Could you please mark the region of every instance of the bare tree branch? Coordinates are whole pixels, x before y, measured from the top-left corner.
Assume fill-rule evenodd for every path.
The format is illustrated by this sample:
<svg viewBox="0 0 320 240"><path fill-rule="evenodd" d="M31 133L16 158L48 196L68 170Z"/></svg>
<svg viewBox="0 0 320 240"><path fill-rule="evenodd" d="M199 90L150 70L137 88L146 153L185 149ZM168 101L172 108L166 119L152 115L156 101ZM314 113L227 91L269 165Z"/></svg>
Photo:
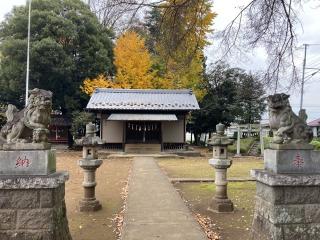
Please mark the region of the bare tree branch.
<svg viewBox="0 0 320 240"><path fill-rule="evenodd" d="M296 70L294 52L297 42L295 26L298 21L298 17L295 10L300 0L296 0L294 5L292 0L253 0L240 10L238 14L225 29L221 32L221 44L225 49L223 59L230 56L235 51L244 51L258 47L264 47L268 55L268 66L264 77L265 83L274 88L275 92L278 88L280 79L282 81L283 74L290 66L292 69L292 77L289 82L291 87L299 82Z"/></svg>
<svg viewBox="0 0 320 240"><path fill-rule="evenodd" d="M294 49L296 48L297 41L295 27L299 20L297 15L302 5L302 0L251 0L248 4L244 6L224 30L216 34L221 40L221 44L220 49L224 49L221 60L225 60L235 52L242 53L254 48L261 47L265 48L268 55L268 66L264 77L265 83L277 90L279 86L279 81L283 82L283 74L290 66L292 69L292 78L290 82L291 87L299 83L295 63ZM188 0L172 1L169 5L169 1L163 0L92 0L90 5L94 13L95 11L104 25L114 28L117 25L123 28L124 26L123 22L131 23L142 10L148 8L160 8L163 14L169 14L173 18L171 30L172 40L179 41L185 37L185 33L180 36L176 36L176 26L180 10L188 6L188 4L195 0Z"/></svg>

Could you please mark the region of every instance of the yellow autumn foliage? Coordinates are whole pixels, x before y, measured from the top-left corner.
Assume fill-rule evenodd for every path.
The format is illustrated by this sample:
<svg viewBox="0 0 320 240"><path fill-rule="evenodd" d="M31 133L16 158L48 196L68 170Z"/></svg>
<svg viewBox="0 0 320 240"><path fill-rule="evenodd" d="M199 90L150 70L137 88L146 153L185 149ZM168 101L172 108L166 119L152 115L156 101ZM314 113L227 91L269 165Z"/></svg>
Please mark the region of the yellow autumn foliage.
<svg viewBox="0 0 320 240"><path fill-rule="evenodd" d="M115 58L114 63L117 71L116 76L116 81L118 85L122 88L132 88L143 89L152 88L152 83L154 75L151 69L152 64L151 57L145 45L145 41L138 34L133 31L126 31L123 35L119 37L116 43L114 50L114 54Z"/></svg>
<svg viewBox="0 0 320 240"><path fill-rule="evenodd" d="M156 71L152 69L152 60L150 54L145 46L145 40L133 31L127 31L117 39L114 50L114 55L115 57L114 64L116 68L116 74L115 79L109 79L104 75L100 75L95 78L91 79L88 78L84 80L83 85L80 87L82 91L89 95L93 93L96 88L120 88L139 89L162 88L160 89L174 88L170 78L159 77Z"/></svg>
<svg viewBox="0 0 320 240"><path fill-rule="evenodd" d="M101 74L94 78L93 79L87 78L85 79L82 86L79 88L86 94L91 96L97 87L98 88L114 88L115 86L115 84L103 74Z"/></svg>
<svg viewBox="0 0 320 240"><path fill-rule="evenodd" d="M156 50L159 58L164 60L166 68L166 78L172 78L173 88L192 88L198 99L201 99L205 93L201 87L201 83L203 80L203 74L204 70L203 66L204 60L203 51L204 47L208 44L207 39L207 34L211 32L211 28L212 22L216 15L212 10L210 2L207 0L191 0L186 3L184 7L178 8L171 7L162 11L161 37L156 45ZM173 6L176 5L184 5L184 0L165 0L163 5Z"/></svg>

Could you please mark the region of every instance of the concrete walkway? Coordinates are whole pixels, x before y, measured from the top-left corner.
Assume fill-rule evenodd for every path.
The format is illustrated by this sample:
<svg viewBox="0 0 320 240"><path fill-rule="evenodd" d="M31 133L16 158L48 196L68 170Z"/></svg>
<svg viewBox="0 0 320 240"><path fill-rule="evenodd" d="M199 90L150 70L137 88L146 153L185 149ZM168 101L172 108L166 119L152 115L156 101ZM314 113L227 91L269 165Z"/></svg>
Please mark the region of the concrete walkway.
<svg viewBox="0 0 320 240"><path fill-rule="evenodd" d="M122 240L151 240L155 239L160 240L207 240L206 236L188 209L179 195L166 177L161 171L152 157L134 157L133 167L129 184L129 190L127 202L127 210L125 214L124 225L122 235Z"/></svg>

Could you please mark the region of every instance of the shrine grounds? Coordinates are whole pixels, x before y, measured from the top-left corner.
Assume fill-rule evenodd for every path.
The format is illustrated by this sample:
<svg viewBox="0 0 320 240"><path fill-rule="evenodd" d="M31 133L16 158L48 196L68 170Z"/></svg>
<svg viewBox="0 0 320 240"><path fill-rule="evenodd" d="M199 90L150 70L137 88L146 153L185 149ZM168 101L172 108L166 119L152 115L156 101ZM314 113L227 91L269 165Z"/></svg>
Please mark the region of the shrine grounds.
<svg viewBox="0 0 320 240"><path fill-rule="evenodd" d="M131 163L130 159L119 159L105 160L96 173L97 182L96 193L97 198L102 204L102 210L97 212L87 213L81 212L77 209L79 200L83 197L83 190L82 186L83 176L82 169L77 165L77 161L82 158L82 151L57 151L57 170L59 171L64 170L69 172L70 178L66 183L65 196L70 231L73 240L103 240L108 239L112 240L117 238L116 226L117 222L115 222L117 214L121 212L123 204L122 193L126 185Z"/></svg>
<svg viewBox="0 0 320 240"><path fill-rule="evenodd" d="M228 185L229 198L233 201L236 209L234 213L220 214L209 212L207 208L211 199L214 195L215 187L213 182L201 182L197 179L205 179L209 181L214 178L214 170L208 163L208 158L210 158L210 154L204 148L202 152L206 157L196 157L180 159L160 159L157 161L160 167L169 178L173 180L174 186L180 194L194 215L199 214L198 219L207 219L206 228L218 234L220 238L225 240L232 239L247 239L250 231L252 218L254 207L255 185L255 181L246 181L250 179L249 173L250 169L259 168L263 168L263 159L252 157L233 158L233 164L228 172L228 178L233 179ZM78 151L67 151L59 150L57 153L57 169L69 171L70 177L66 184L66 201L68 218L70 231L74 240L92 240L117 239L117 234L118 225L121 225L122 218L120 213L122 210L126 193L127 180L130 172L131 162L130 158L124 158L104 159L104 163L97 171L97 179L96 196L103 206L103 210L92 213L85 213L77 211L78 203L83 194L82 184L83 178L82 170L77 164L77 160L81 159L82 152ZM183 182L191 179L196 180L189 182Z"/></svg>
<svg viewBox="0 0 320 240"><path fill-rule="evenodd" d="M233 201L235 208L234 213L214 213L206 210L215 192L215 185L211 182L184 182L182 180L197 179L206 179L214 178L214 169L208 166L208 157L181 159L174 159L159 160L158 163L162 170L166 173L169 178L177 180L181 178L182 182L176 182L174 185L192 212L211 219L211 226L212 230L220 235L221 239L227 240L240 239L249 239L249 235L251 227L254 209L255 181L246 181L250 179L249 173L250 169L259 168L263 168L263 162L262 158L250 157L233 158L233 164L228 171L228 178L233 180L228 185L228 192L229 198Z"/></svg>

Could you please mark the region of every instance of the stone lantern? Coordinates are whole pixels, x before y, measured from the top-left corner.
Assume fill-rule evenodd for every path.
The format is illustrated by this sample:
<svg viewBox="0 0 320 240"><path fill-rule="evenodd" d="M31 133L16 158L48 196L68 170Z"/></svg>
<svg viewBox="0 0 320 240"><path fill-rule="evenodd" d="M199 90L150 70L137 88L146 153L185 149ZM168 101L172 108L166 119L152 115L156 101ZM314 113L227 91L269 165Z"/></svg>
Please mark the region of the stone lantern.
<svg viewBox="0 0 320 240"><path fill-rule="evenodd" d="M99 211L102 207L98 200L96 199L95 194L95 188L97 184L95 180L95 173L97 168L103 163L102 160L98 159L97 152L97 145L101 143L101 139L95 135L96 131L96 126L92 123L86 124L86 136L80 140L83 146L83 159L78 161L78 165L83 169L84 175L84 180L82 184L84 188L84 197L79 203L80 207L80 211Z"/></svg>
<svg viewBox="0 0 320 240"><path fill-rule="evenodd" d="M233 144L233 140L230 139L224 135L225 127L223 124L219 123L216 127L217 134L212 137L209 143L213 148L213 158L208 160L210 165L215 168L215 178L216 192L212 202L209 207L209 210L216 212L233 212L233 205L232 200L228 199L227 192L227 169L232 165L232 160L228 160L227 146Z"/></svg>

